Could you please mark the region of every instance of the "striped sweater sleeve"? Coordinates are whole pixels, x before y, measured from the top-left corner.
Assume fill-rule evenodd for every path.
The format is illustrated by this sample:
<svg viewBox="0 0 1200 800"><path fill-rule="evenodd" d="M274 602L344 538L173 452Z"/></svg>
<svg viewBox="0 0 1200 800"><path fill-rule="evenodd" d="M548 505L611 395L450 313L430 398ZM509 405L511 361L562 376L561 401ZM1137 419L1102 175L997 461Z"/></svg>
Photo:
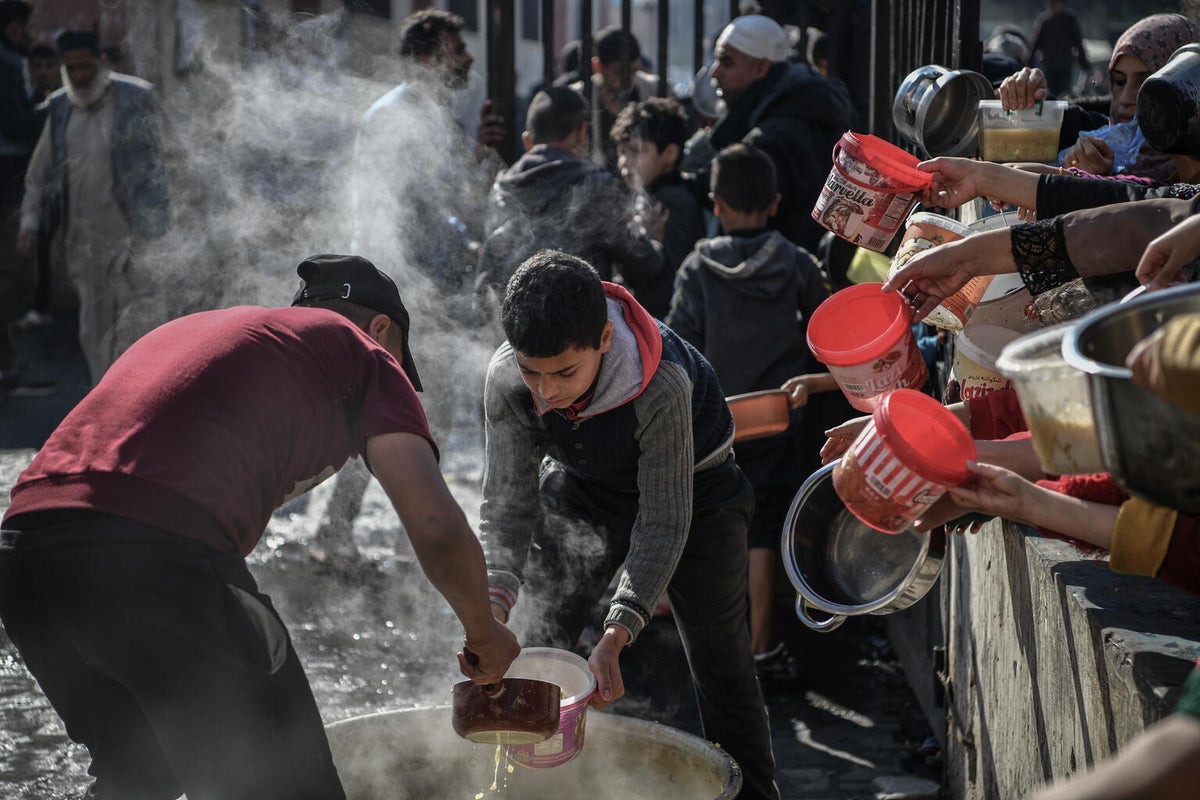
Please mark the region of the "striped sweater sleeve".
<svg viewBox="0 0 1200 800"><path fill-rule="evenodd" d="M694 451L691 407L692 387L690 378L682 367L672 362L664 361L644 392L634 401L638 420L636 434L639 443L638 480L640 504L631 534L629 551L605 623L619 625L629 631L631 643L648 623L657 599L665 591L685 546L691 522L693 498Z"/></svg>

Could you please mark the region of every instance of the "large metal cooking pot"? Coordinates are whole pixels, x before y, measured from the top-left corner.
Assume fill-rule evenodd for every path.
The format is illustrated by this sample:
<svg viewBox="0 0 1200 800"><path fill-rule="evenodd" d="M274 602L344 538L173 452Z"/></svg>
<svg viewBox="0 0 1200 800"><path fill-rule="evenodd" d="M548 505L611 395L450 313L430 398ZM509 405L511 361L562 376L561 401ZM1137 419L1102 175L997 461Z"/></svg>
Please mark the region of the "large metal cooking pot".
<svg viewBox="0 0 1200 800"><path fill-rule="evenodd" d="M1192 415L1132 382L1130 370L1125 367L1126 358L1135 345L1175 315L1200 312L1200 283L1148 293L1127 302L1105 306L1080 319L1067 333L1063 342L1063 358L1072 366L1087 374L1101 454L1106 469L1123 488L1142 499L1191 513L1200 512L1200 416Z"/></svg>
<svg viewBox="0 0 1200 800"><path fill-rule="evenodd" d="M994 99L995 92L990 81L980 73L968 70L950 70L939 65L925 65L911 72L900 84L893 101L893 123L899 133L922 149L929 157L946 156L971 156L978 148L978 104L980 100Z"/></svg>
<svg viewBox="0 0 1200 800"><path fill-rule="evenodd" d="M444 707L386 711L339 721L326 726L331 753L348 800L429 800L433 798L470 798L482 793L525 800L561 800L565 798L621 798L625 800L730 800L738 795L742 785L741 769L725 750L689 733L657 723L608 713L590 714L587 726L587 745L576 759L553 769L515 769L510 773L479 747L456 736L450 726L451 708ZM505 784L501 794L487 792L493 781Z"/></svg>
<svg viewBox="0 0 1200 800"><path fill-rule="evenodd" d="M837 460L812 473L794 498L785 523L781 543L786 571L798 595L795 608L799 620L815 631L828 632L837 628L850 616L866 614L886 615L914 604L926 594L939 576L945 552L945 536L941 527L927 534L910 529L897 534L882 533L866 525L849 512L833 488L832 473ZM813 608L829 616L819 620L811 614Z"/></svg>

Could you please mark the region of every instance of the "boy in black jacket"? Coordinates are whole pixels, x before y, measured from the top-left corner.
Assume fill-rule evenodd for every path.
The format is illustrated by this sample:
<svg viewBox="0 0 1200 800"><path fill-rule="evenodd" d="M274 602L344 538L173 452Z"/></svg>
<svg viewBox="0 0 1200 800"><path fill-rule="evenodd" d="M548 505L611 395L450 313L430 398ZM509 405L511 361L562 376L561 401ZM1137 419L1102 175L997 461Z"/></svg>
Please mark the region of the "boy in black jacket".
<svg viewBox="0 0 1200 800"><path fill-rule="evenodd" d="M714 208L724 235L700 241L679 270L668 325L703 353L712 364L727 396L779 387L792 376L825 371L806 346L807 319L830 292L814 257L766 225L779 204L774 164L766 154L750 145L736 144L726 148L714 159L710 182ZM787 677L795 670L782 644L773 642L771 619L782 526L792 497L811 468L816 468L816 449L806 442L799 409L786 433L736 445L737 461L755 488L756 508L748 536L752 644L762 677Z"/></svg>

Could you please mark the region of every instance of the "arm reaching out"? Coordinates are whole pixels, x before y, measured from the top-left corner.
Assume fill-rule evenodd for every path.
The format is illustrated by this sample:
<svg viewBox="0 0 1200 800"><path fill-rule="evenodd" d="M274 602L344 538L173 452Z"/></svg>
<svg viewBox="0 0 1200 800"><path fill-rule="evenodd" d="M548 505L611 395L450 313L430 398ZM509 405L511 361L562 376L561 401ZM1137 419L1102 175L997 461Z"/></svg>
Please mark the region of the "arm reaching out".
<svg viewBox="0 0 1200 800"><path fill-rule="evenodd" d="M469 662L461 651L458 655L461 672L475 683L484 684L498 682L521 650L516 637L504 624L494 618L488 596L488 584L483 552L461 509L446 486L428 442L414 434L393 433L371 437L367 443L367 460L400 517L426 576L446 599L465 629L464 649L469 649L477 658Z"/></svg>
<svg viewBox="0 0 1200 800"><path fill-rule="evenodd" d="M1175 281L1176 277L1183 266L1200 256L1200 216L1192 216L1151 241L1147 246L1137 266L1136 273L1137 279L1151 290L1163 288Z"/></svg>

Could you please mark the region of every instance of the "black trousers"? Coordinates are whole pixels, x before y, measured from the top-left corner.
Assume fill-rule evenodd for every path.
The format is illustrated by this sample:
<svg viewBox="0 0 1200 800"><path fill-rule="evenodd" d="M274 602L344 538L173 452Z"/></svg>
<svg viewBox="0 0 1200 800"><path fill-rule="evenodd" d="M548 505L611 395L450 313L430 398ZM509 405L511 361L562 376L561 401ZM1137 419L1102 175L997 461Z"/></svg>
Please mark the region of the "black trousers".
<svg viewBox="0 0 1200 800"><path fill-rule="evenodd" d="M92 797L128 800L172 800L185 792L190 800L343 800L344 794L333 765L321 718L296 653L270 600L260 593L241 556L220 554L175 535L117 517L79 512L48 512L16 518L14 528L0 532L0 620L72 738L87 747L91 756Z"/></svg>
<svg viewBox="0 0 1200 800"><path fill-rule="evenodd" d="M755 504L752 487L732 460L696 475L693 515L685 549L667 588L673 614L688 662L705 736L721 745L740 765L744 776L740 800L779 800L774 780L775 765L768 716L753 661L748 620L748 558L745 533ZM570 648L590 619L595 605L629 553L632 527L638 512L638 495L615 491L578 480L549 459L543 463L540 485L542 510L531 547L526 582L516 613L533 617L526 643Z"/></svg>

